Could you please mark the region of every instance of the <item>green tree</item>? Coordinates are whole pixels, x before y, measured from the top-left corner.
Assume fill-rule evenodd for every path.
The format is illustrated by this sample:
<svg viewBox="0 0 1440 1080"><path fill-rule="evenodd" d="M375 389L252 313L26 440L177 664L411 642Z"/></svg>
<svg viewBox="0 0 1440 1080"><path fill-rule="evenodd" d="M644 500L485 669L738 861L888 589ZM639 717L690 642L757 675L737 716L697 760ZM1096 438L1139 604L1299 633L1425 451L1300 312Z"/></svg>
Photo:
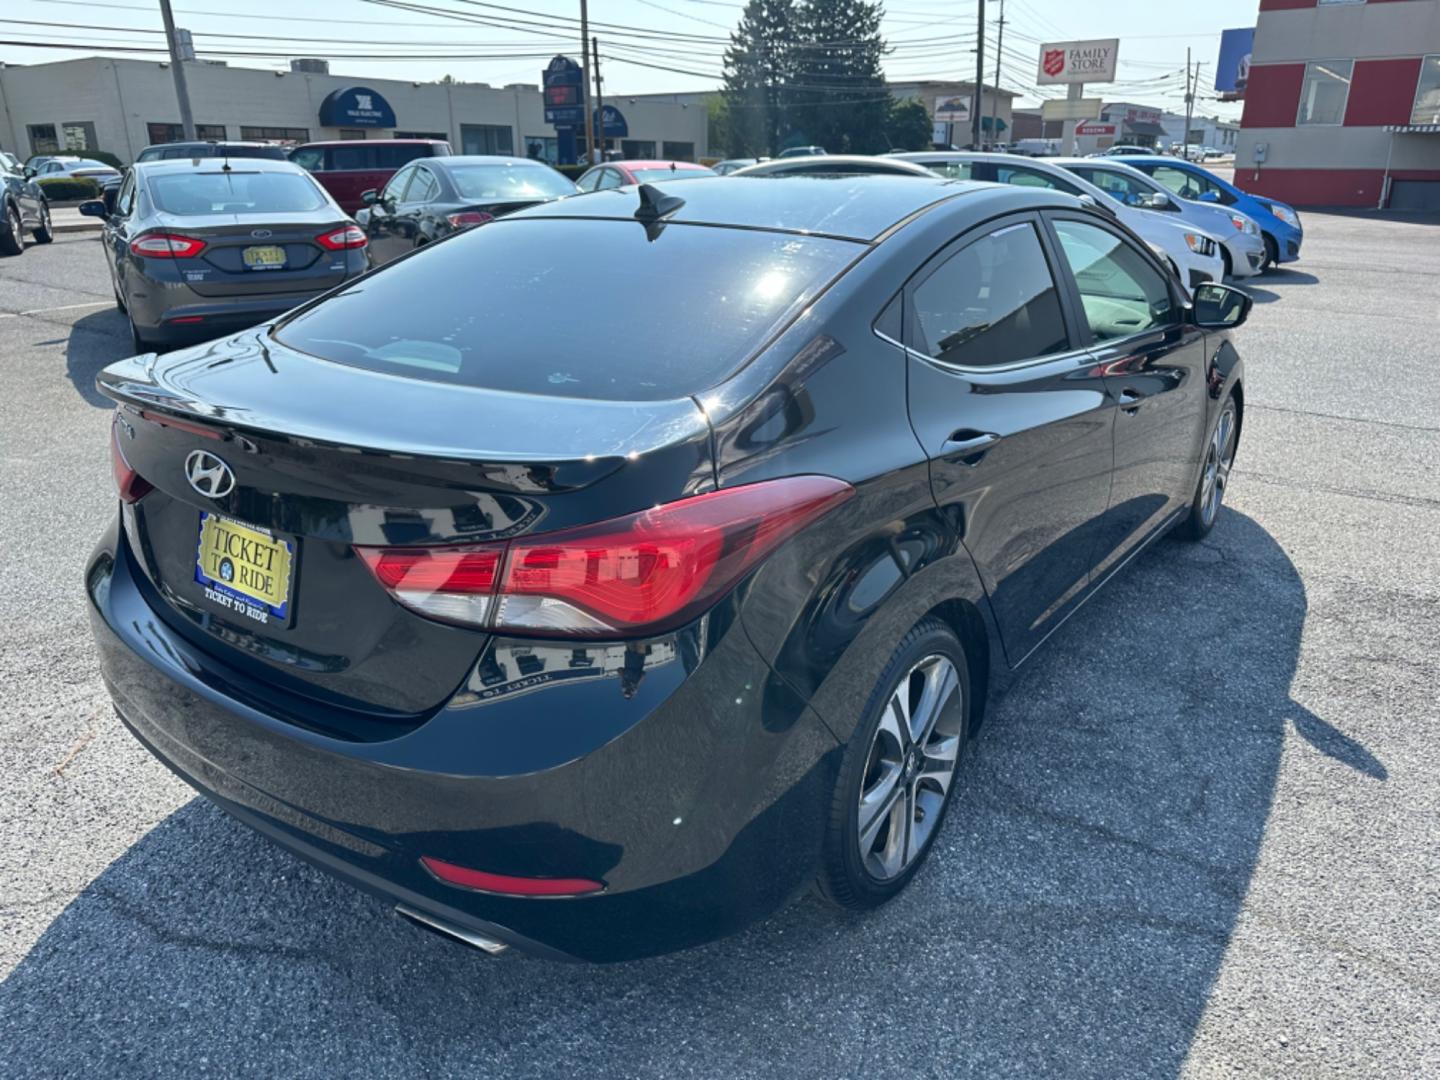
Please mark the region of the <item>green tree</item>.
<svg viewBox="0 0 1440 1080"><path fill-rule="evenodd" d="M795 49L792 141L823 145L831 152L877 153L887 149L887 125L891 111L891 99L880 64L886 47L880 32L882 5L864 0L805 0L797 15L797 43Z"/></svg>
<svg viewBox="0 0 1440 1080"><path fill-rule="evenodd" d="M723 100L728 152L733 156L759 156L777 153L789 128L789 115L792 93L796 7L793 0L748 0L724 58Z"/></svg>
<svg viewBox="0 0 1440 1080"><path fill-rule="evenodd" d="M933 144L933 127L931 119L922 101L916 98L891 100L887 121L886 133L891 149L920 151L931 149Z"/></svg>

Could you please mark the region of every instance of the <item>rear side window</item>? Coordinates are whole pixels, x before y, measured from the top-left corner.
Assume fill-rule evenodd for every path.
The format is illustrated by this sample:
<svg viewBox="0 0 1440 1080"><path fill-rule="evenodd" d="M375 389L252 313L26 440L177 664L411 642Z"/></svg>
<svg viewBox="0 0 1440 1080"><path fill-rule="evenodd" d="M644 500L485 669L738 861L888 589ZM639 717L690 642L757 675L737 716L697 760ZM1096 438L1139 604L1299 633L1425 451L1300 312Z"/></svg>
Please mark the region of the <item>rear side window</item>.
<svg viewBox="0 0 1440 1080"><path fill-rule="evenodd" d="M613 400L656 400L683 397L714 385L741 364L865 249L851 242L758 231L670 224L652 241L638 221L528 218L521 214L468 230L363 279L282 324L275 335L283 343L311 354L366 369L429 380L534 394Z"/></svg>
<svg viewBox="0 0 1440 1080"><path fill-rule="evenodd" d="M925 163L925 167L934 173L944 178L952 180L968 180L972 178L972 166L970 162L962 161L938 161Z"/></svg>
<svg viewBox="0 0 1440 1080"><path fill-rule="evenodd" d="M353 171L372 170L377 169L376 150L360 144L353 146L333 147L329 149L328 170L333 171Z"/></svg>
<svg viewBox="0 0 1440 1080"><path fill-rule="evenodd" d="M1068 338L1054 281L1034 226L1026 222L1003 227L959 250L913 290L917 338L913 347L942 362L973 368L1007 364L1060 352L1068 348Z"/></svg>
<svg viewBox="0 0 1440 1080"><path fill-rule="evenodd" d="M1103 341L1125 337L1174 322L1174 306L1166 279L1140 253L1115 234L1093 224L1065 219L1055 219L1054 224L1066 260L1075 277L1087 322L1096 339Z"/></svg>
<svg viewBox="0 0 1440 1080"><path fill-rule="evenodd" d="M575 185L561 174L545 165L521 164L452 165L448 172L460 196L466 199L530 199L575 194Z"/></svg>
<svg viewBox="0 0 1440 1080"><path fill-rule="evenodd" d="M400 144L396 145L373 147L373 164L367 167L385 169L396 169L416 159L434 156L430 144Z"/></svg>
<svg viewBox="0 0 1440 1080"><path fill-rule="evenodd" d="M218 172L181 172L150 177L149 182L150 195L158 210L177 216L229 213L239 214L313 211L325 205L324 195L307 176L290 173Z"/></svg>
<svg viewBox="0 0 1440 1080"><path fill-rule="evenodd" d="M1004 165L996 166L996 178L998 182L1012 185L1038 187L1062 191L1072 194L1081 194L1078 187L1041 170Z"/></svg>

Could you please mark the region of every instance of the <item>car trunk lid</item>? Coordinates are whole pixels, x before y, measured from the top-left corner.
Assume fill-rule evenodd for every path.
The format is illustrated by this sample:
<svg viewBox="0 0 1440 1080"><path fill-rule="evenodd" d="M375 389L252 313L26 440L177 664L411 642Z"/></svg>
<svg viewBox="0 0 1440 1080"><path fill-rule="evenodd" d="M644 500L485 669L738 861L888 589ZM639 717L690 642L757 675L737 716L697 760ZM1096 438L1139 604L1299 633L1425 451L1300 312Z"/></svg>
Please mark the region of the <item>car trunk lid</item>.
<svg viewBox="0 0 1440 1080"><path fill-rule="evenodd" d="M344 229L351 222L331 208L321 212L267 214L258 220L254 215L212 214L201 217L186 215L158 215L159 230L202 240L206 247L192 260L198 273L186 272L186 283L196 294L207 297L247 296L291 292L313 293L342 283L347 278L345 252L326 249L318 239Z"/></svg>

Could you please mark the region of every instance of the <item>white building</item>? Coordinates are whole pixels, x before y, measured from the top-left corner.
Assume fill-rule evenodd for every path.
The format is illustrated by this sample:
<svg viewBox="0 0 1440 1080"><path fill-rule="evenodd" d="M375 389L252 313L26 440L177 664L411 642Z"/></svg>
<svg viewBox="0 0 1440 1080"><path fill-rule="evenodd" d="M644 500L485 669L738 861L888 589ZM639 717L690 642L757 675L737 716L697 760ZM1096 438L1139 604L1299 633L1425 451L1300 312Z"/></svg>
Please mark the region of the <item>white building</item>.
<svg viewBox="0 0 1440 1080"><path fill-rule="evenodd" d="M198 137L206 139L270 140L297 143L330 139L423 137L447 139L457 153L535 154L554 161L557 132L544 119L538 62L535 84L511 84L499 89L480 83L422 83L291 71L280 72L189 61L185 69ZM128 164L146 145L180 139L178 104L168 63L95 57L33 65L0 65L0 146L24 159L35 153L109 151ZM697 160L708 153L706 111L659 98L607 99L606 104L619 106L627 133L610 141L626 156ZM357 92L366 96L374 108L363 114L354 108Z"/></svg>
<svg viewBox="0 0 1440 1080"><path fill-rule="evenodd" d="M1218 118L1196 114L1191 117L1188 138L1186 132L1185 113L1167 112L1162 115L1161 123L1167 134L1167 145L1184 143L1213 147L1227 154L1234 154L1239 132L1239 122L1225 121Z"/></svg>

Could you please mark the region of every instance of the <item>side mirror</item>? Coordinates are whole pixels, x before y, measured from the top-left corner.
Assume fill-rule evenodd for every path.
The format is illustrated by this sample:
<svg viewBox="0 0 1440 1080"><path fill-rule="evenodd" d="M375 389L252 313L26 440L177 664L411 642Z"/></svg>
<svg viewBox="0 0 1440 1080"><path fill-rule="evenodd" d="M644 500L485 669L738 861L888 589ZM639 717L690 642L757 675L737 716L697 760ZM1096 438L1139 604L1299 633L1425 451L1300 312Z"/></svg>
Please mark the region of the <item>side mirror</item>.
<svg viewBox="0 0 1440 1080"><path fill-rule="evenodd" d="M1213 329L1230 329L1243 325L1253 305L1253 299L1240 289L1218 283L1208 282L1200 285L1194 290L1193 299L1194 321L1199 327Z"/></svg>
<svg viewBox="0 0 1440 1080"><path fill-rule="evenodd" d="M1220 197L1217 191L1207 190L1200 195L1197 201L1209 203L1216 203L1220 201Z"/></svg>
<svg viewBox="0 0 1440 1080"><path fill-rule="evenodd" d="M37 174L37 170L33 167L26 165L23 169L23 176L27 179L33 179Z"/></svg>
<svg viewBox="0 0 1440 1080"><path fill-rule="evenodd" d="M360 198L362 203L366 205L372 205L380 201L380 194L378 189L367 189L361 193Z"/></svg>
<svg viewBox="0 0 1440 1080"><path fill-rule="evenodd" d="M1154 192L1145 197L1144 207L1152 210L1174 212L1180 209L1169 196L1161 192Z"/></svg>
<svg viewBox="0 0 1440 1080"><path fill-rule="evenodd" d="M81 215L104 219L109 216L105 202L97 199L98 200L88 200L80 204L78 208Z"/></svg>

